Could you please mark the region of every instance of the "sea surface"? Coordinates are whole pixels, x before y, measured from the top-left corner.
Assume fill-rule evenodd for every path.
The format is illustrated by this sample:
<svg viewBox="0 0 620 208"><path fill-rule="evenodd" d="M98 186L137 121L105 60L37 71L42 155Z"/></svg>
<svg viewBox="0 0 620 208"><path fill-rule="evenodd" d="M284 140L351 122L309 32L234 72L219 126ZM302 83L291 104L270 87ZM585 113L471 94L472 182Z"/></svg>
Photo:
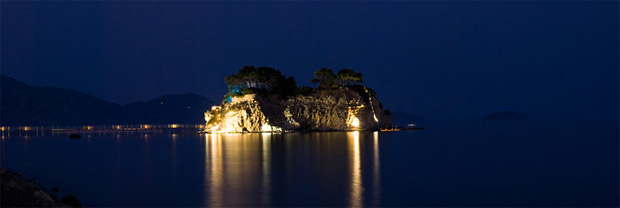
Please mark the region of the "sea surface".
<svg viewBox="0 0 620 208"><path fill-rule="evenodd" d="M391 132L340 132L264 134L83 134L81 139L69 139L67 135L5 135L1 141L1 167L34 178L46 188L58 187L62 193L71 193L86 206L355 206L613 206L619 206L619 125L617 121L547 122L540 121L507 122L454 121L452 122L424 122L425 130Z"/></svg>

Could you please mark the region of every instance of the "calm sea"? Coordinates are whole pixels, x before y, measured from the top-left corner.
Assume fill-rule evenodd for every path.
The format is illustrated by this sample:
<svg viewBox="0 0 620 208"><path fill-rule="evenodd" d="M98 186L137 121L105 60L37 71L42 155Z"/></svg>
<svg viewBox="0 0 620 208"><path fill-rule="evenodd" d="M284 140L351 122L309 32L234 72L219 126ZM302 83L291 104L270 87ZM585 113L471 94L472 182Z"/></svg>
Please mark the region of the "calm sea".
<svg viewBox="0 0 620 208"><path fill-rule="evenodd" d="M85 206L619 206L619 122L531 122L430 122L424 125L427 130L391 132L350 132L263 134L163 134L82 135L82 139L70 139L65 135L54 135L5 136L1 141L1 167L35 178L47 188L58 187L62 192L74 194Z"/></svg>

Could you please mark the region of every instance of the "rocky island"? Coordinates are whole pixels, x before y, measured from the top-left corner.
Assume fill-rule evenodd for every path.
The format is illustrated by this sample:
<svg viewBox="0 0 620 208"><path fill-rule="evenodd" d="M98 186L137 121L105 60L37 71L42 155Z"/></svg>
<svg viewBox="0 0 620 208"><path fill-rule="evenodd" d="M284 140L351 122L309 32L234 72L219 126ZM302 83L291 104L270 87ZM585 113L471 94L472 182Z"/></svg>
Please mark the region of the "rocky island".
<svg viewBox="0 0 620 208"><path fill-rule="evenodd" d="M391 126L392 120L389 110L384 109L374 90L362 85L362 74L349 69L343 69L336 73L329 69L323 68L318 70L314 73L315 77L311 81L318 84L317 88L303 86L297 88L295 78L282 75L280 71L269 67L259 67L247 66L225 79L228 86L228 91L220 105L214 106L204 114L206 123L206 132L211 133L269 132L308 131L336 131L359 130L374 130Z"/></svg>

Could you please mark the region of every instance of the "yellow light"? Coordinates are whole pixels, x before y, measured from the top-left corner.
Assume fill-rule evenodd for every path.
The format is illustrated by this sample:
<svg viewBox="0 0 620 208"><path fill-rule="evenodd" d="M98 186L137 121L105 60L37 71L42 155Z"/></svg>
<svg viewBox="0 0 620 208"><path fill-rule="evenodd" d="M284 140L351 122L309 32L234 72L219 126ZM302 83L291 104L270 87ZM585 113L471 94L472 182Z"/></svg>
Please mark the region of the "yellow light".
<svg viewBox="0 0 620 208"><path fill-rule="evenodd" d="M88 130L92 130L93 128L93 126L87 126L86 129Z"/></svg>
<svg viewBox="0 0 620 208"><path fill-rule="evenodd" d="M120 131L121 127L120 125L116 125L115 127L118 131L119 129Z"/></svg>
<svg viewBox="0 0 620 208"><path fill-rule="evenodd" d="M212 127L211 126L211 131L215 132L215 130L216 132L219 127L219 125L217 125Z"/></svg>
<svg viewBox="0 0 620 208"><path fill-rule="evenodd" d="M358 118L357 117L353 117L351 124L352 126L357 128L358 127L360 126L360 122Z"/></svg>
<svg viewBox="0 0 620 208"><path fill-rule="evenodd" d="M1 131L5 131L5 127L3 125L1 128L0 126Z"/></svg>
<svg viewBox="0 0 620 208"><path fill-rule="evenodd" d="M150 126L148 124L144 124L143 128L146 129L148 129Z"/></svg>
<svg viewBox="0 0 620 208"><path fill-rule="evenodd" d="M177 124L171 124L170 123L169 128L174 128L172 129L177 128L180 126Z"/></svg>
<svg viewBox="0 0 620 208"><path fill-rule="evenodd" d="M210 113L206 112L204 114L204 118L205 122L207 122L208 123L211 118Z"/></svg>
<svg viewBox="0 0 620 208"><path fill-rule="evenodd" d="M268 132L272 130L270 125L268 124L264 124L261 128L262 131L264 132Z"/></svg>
<svg viewBox="0 0 620 208"><path fill-rule="evenodd" d="M30 127L26 126L24 126L23 129L25 131L29 131L30 129Z"/></svg>
<svg viewBox="0 0 620 208"><path fill-rule="evenodd" d="M266 123L262 126L261 127L261 131L264 132L281 132L282 130L281 128L276 126L272 126L267 123Z"/></svg>

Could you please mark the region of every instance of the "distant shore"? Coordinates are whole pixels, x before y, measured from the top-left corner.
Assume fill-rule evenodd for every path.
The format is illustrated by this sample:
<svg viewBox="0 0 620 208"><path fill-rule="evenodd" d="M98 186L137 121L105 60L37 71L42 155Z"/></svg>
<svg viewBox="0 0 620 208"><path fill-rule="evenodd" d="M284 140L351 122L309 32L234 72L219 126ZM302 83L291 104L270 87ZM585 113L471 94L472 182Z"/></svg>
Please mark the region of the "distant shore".
<svg viewBox="0 0 620 208"><path fill-rule="evenodd" d="M201 132L204 127L204 124L137 124L133 125L101 125L93 126L95 125L65 126L1 126L0 129L3 136L19 135L32 136L42 136L48 134L54 135L71 134L105 134L128 133L194 133Z"/></svg>
<svg viewBox="0 0 620 208"><path fill-rule="evenodd" d="M154 134L192 134L211 133L204 130L204 124L141 124L139 125L105 125L93 126L89 125L75 126L1 126L1 132L2 136L36 136L55 135L84 134L88 135L93 134L139 134L143 133ZM393 126L390 128L358 130L359 131L389 131L412 130L417 130L424 129L424 127L416 126ZM314 132L328 132L351 131L356 131L354 130L286 130L288 131L276 132L279 133L288 133L299 132L303 133ZM266 133L264 132L238 132L241 133Z"/></svg>

